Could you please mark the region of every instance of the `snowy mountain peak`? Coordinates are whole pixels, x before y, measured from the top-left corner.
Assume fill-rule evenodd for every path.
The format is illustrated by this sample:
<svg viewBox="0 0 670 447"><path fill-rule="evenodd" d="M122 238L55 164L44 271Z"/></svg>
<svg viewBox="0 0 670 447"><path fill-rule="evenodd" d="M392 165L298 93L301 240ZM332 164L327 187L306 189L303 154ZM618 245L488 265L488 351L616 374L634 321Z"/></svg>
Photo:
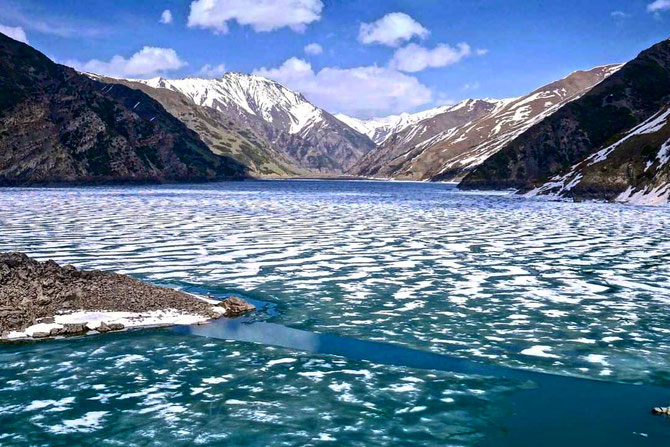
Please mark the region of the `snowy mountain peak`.
<svg viewBox="0 0 670 447"><path fill-rule="evenodd" d="M381 145L390 137L424 120L429 119L446 112L455 111L466 108L471 110L476 106L478 102L497 103L501 100L487 99L467 99L453 105L445 105L415 113L403 113L379 118L375 118L364 120L348 116L344 114L336 114L335 117L349 126L371 138L377 145Z"/></svg>
<svg viewBox="0 0 670 447"><path fill-rule="evenodd" d="M139 81L151 87L169 89L183 94L197 105L209 107L222 111L237 108L244 112L258 117L291 134L297 134L303 132L306 128L320 123L324 118L325 112L310 103L299 93L293 91L276 82L260 76L232 72L224 74L220 79L207 79L190 77L174 80L169 80L162 78L155 78L144 81Z"/></svg>

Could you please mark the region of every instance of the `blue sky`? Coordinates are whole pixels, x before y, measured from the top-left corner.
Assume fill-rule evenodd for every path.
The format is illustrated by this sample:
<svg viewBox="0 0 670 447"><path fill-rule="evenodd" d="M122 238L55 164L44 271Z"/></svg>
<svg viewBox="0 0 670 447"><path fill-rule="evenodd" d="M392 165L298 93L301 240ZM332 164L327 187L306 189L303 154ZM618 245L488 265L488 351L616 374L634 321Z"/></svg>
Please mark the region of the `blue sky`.
<svg viewBox="0 0 670 447"><path fill-rule="evenodd" d="M628 60L647 47L670 36L670 0L575 0L547 1L515 0L189 0L118 0L0 1L0 29L21 37L56 61L80 68L126 77L180 77L188 75L217 76L226 71L254 72L272 77L305 94L312 101L330 111L366 117L423 109L471 97L507 97L520 95L578 69Z"/></svg>

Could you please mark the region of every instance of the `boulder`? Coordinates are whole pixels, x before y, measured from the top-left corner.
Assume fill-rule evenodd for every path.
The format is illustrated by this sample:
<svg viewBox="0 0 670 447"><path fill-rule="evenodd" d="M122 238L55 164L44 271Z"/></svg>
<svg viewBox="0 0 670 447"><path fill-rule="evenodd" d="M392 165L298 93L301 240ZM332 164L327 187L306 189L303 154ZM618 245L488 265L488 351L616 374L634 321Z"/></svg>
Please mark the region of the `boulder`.
<svg viewBox="0 0 670 447"><path fill-rule="evenodd" d="M234 295L223 300L220 305L225 311L225 317L232 317L239 316L248 312L255 310L255 306L249 303L243 299Z"/></svg>
<svg viewBox="0 0 670 447"><path fill-rule="evenodd" d="M103 321L97 329L98 332L103 333L107 333L107 332L123 330L125 327L123 324L119 323L110 323L108 324L104 322Z"/></svg>
<svg viewBox="0 0 670 447"><path fill-rule="evenodd" d="M77 335L82 334L88 331L86 323L78 323L74 324L66 324L62 326L64 327L59 328L55 328L51 329L50 334L52 336L60 336Z"/></svg>
<svg viewBox="0 0 670 447"><path fill-rule="evenodd" d="M33 332L32 337L37 339L38 338L45 338L50 336L50 334L49 332L37 331L35 332Z"/></svg>

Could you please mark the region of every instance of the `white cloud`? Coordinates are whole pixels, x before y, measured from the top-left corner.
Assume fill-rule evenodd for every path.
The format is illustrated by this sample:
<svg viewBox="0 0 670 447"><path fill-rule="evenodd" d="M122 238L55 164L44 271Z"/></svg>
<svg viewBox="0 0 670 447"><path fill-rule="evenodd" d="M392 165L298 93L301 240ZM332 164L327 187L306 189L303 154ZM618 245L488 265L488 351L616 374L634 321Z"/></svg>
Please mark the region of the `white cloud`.
<svg viewBox="0 0 670 447"><path fill-rule="evenodd" d="M343 113L364 118L404 112L432 102L432 91L415 78L386 67L366 66L345 69L334 67L327 67L315 73L309 62L296 58L291 58L278 68L261 68L254 73L270 78L304 94L308 99L317 105L333 113Z"/></svg>
<svg viewBox="0 0 670 447"><path fill-rule="evenodd" d="M480 83L477 81L470 83L466 83L463 87L464 90L478 90L480 87Z"/></svg>
<svg viewBox="0 0 670 447"><path fill-rule="evenodd" d="M429 31L407 14L398 12L394 12L386 15L374 22L361 24L358 37L359 41L365 44L377 43L394 47L412 39L415 36L423 39L429 35Z"/></svg>
<svg viewBox="0 0 670 447"><path fill-rule="evenodd" d="M163 24L172 24L173 22L173 17L171 11L167 9L162 12L161 17L159 22Z"/></svg>
<svg viewBox="0 0 670 447"><path fill-rule="evenodd" d="M15 40L28 44L29 43L25 31L20 27L13 27L2 25L0 23L0 32Z"/></svg>
<svg viewBox="0 0 670 447"><path fill-rule="evenodd" d="M203 77L210 78L217 78L223 76L226 72L226 68L224 64L220 64L215 66L214 65L206 64L199 70L198 75Z"/></svg>
<svg viewBox="0 0 670 447"><path fill-rule="evenodd" d="M127 59L117 54L108 61L102 61L95 59L83 63L76 61L67 61L65 64L73 67L81 71L85 71L117 77L150 77L159 73L180 68L186 65L186 62L180 59L174 49L151 47L146 46Z"/></svg>
<svg viewBox="0 0 670 447"><path fill-rule="evenodd" d="M655 1L647 5L647 11L650 12L657 12L666 10L670 10L670 0L655 0Z"/></svg>
<svg viewBox="0 0 670 447"><path fill-rule="evenodd" d="M304 47L304 52L309 55L318 55L323 53L323 49L322 46L316 43L310 43Z"/></svg>
<svg viewBox="0 0 670 447"><path fill-rule="evenodd" d="M395 69L406 72L418 72L431 67L442 67L455 64L459 62L464 58L472 54L472 48L466 43L459 43L456 47L452 47L446 44L441 44L434 48L430 49L411 43L404 47L397 50L396 51L391 61L390 66Z"/></svg>
<svg viewBox="0 0 670 447"><path fill-rule="evenodd" d="M475 55L482 56L487 55L489 52L489 50L487 49L476 49L475 53L477 54Z"/></svg>
<svg viewBox="0 0 670 447"><path fill-rule="evenodd" d="M622 19L630 17L628 16L630 15L622 11L612 11L610 15L612 16L610 17L617 19Z"/></svg>
<svg viewBox="0 0 670 447"><path fill-rule="evenodd" d="M191 3L188 23L188 27L198 27L213 30L217 33L228 33L228 21L234 20L241 25L249 25L257 32L267 32L286 27L298 32L303 32L308 24L320 20L323 4L321 0L196 0Z"/></svg>

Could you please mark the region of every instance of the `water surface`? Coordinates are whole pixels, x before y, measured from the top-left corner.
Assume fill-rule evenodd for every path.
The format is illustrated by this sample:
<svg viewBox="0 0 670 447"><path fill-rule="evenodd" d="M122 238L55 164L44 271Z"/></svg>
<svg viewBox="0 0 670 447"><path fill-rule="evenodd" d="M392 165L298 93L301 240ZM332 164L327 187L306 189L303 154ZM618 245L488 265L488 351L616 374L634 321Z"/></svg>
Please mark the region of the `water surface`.
<svg viewBox="0 0 670 447"><path fill-rule="evenodd" d="M286 181L127 188L7 189L0 191L0 250L21 250L39 258L125 273L150 281L222 296L234 292L272 304L275 311L257 316L264 323L455 357L494 367L509 366L617 382L642 383L662 394L669 384L670 348L670 209L584 203L539 202L498 195L460 193L448 185L411 183ZM168 444L178 441L208 444L220 442L299 445L332 441L349 444L396 443L471 445L508 435L517 420L509 418L528 385L524 379L466 374L382 362L240 341L211 340L167 331L153 331L64 342L60 341L0 348L0 375L8 380L0 390L0 426L8 443L50 443L94 436L127 445ZM663 430L642 434L626 426L628 445L657 438ZM645 415L640 424L670 430L663 420ZM670 404L668 392L657 404Z"/></svg>

